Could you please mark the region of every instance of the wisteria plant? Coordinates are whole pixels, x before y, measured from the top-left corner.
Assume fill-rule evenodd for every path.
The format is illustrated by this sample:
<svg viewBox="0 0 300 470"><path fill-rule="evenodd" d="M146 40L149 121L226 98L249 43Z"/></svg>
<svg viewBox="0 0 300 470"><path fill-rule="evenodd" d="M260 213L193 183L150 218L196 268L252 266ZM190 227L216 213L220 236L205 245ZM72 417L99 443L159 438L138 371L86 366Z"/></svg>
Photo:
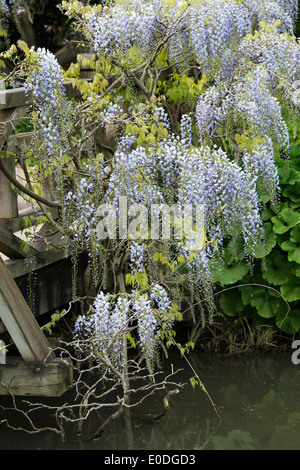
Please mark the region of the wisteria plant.
<svg viewBox="0 0 300 470"><path fill-rule="evenodd" d="M75 265L80 252L86 251L89 255L91 279L95 289L95 300L90 312L77 318L74 333L78 341L92 334L100 351L108 346L116 367L122 367L127 342L138 344L150 371L154 369L156 353L163 340L172 341L172 327L175 320L186 314L195 321L211 322L215 313L214 282L222 273L222 265L227 245L241 239L248 270L265 243L265 228L261 213L266 204L278 205L280 192L276 161L289 150L289 129L297 124L299 109L294 99L295 82L300 79L300 47L293 33L298 4L296 0L179 0L138 0L107 2L102 5L92 6L79 1L64 1L60 7L72 22L88 53L84 59L95 73L90 81L80 78L80 66L73 63L67 71L62 70L51 52L19 44L26 56L19 69L26 78L25 86L33 101L32 118L34 133L31 151L37 162L30 177L42 186L46 183L50 193L47 205L59 208L59 217L54 220L49 212L42 206L47 218L64 237L67 255L72 255ZM148 228L151 220L141 216L142 210L163 205L170 207L176 203L180 216L187 205L202 208L204 236L201 244L189 246L184 238L154 238ZM136 221L135 237L128 235L117 225L112 238L108 227L104 238L99 226L109 211L121 218L120 198L127 198L129 221ZM64 87L64 80L71 80L81 95L81 99L68 100ZM139 216L134 218L129 212L132 206L140 208ZM170 218L172 229L177 230L176 216ZM131 325L136 325L136 336L132 335Z"/></svg>

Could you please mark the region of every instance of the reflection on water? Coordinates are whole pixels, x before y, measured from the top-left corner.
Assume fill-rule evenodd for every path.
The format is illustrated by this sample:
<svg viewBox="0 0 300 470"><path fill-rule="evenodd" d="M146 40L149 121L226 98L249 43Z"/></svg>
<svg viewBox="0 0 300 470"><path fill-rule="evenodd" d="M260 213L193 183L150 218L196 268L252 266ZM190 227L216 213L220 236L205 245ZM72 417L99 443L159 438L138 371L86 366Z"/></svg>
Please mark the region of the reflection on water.
<svg viewBox="0 0 300 470"><path fill-rule="evenodd" d="M268 355L253 357L225 357L193 354L190 359L211 397L218 407L221 417L220 422L208 398L202 390L192 388L189 384L189 379L192 375L187 364L181 359L173 359L174 367L184 367L180 381L184 380L188 383L179 393L171 398L169 412L159 422L145 424L144 415L158 415L162 410L164 394L158 393L139 408L132 410L129 417L116 420L99 440L88 442L72 441L63 444L55 434L45 432L33 435L12 431L0 425L0 449L53 449L158 450L241 449L300 449L300 367L292 363L290 354L281 354L273 356ZM7 398L0 398L0 405ZM94 416L95 421L100 417Z"/></svg>

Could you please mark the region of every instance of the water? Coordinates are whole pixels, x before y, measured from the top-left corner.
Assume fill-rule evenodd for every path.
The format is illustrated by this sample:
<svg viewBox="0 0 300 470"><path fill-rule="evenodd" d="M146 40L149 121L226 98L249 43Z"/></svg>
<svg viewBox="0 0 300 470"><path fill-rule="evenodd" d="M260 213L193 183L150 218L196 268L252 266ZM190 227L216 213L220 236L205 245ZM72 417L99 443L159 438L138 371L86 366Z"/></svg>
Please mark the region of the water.
<svg viewBox="0 0 300 470"><path fill-rule="evenodd" d="M162 412L165 393L159 392L143 403L141 407L131 411L129 419L122 417L115 421L97 441L84 442L77 440L62 443L59 437L49 431L31 435L7 429L4 425L0 426L0 450L59 450L155 450L176 451L208 449L218 450L261 449L300 450L300 367L292 363L290 353L281 353L276 355L229 357L195 354L190 357L191 362L204 384L211 398L218 408L221 419L220 421L207 395L198 388L193 389L188 382L192 374L187 364L179 358L173 358L174 367L180 367L184 369L180 374L180 380L188 384L176 395L171 397L169 411L158 422L145 424L144 415L154 415ZM39 418L40 425L47 425L42 414ZM7 403L7 397L1 397L0 404Z"/></svg>

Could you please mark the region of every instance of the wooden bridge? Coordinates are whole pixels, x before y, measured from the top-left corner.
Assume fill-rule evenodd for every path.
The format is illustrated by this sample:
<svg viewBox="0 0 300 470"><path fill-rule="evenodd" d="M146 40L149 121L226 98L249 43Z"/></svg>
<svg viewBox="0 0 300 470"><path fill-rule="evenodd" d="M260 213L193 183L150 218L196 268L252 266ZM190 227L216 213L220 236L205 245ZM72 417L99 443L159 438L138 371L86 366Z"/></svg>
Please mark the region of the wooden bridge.
<svg viewBox="0 0 300 470"><path fill-rule="evenodd" d="M27 245L28 241L22 239L21 225L26 216L27 223L41 212L39 206L25 203L15 190L22 181L22 170L16 166L14 157L0 158L0 328L0 333L8 332L19 352L20 356L2 358L0 350L0 395L60 396L68 389L72 382L72 365L66 360L56 357L40 327L36 317L65 305L71 300L72 290L71 262L65 256L63 247L59 245L60 237L46 222L39 227L37 239L31 243L30 249L36 261L34 268L37 277L35 289L35 314L29 307L29 303L25 299L29 273L33 267L26 261ZM30 145L31 133L12 134L15 126L26 114L30 104L23 88L0 91L0 151L6 143L10 154L14 155L26 145ZM68 98L77 97L79 93L70 82L64 82ZM47 241L56 246L55 250L47 251ZM56 208L52 208L52 218L57 217ZM77 287L82 291L82 284Z"/></svg>

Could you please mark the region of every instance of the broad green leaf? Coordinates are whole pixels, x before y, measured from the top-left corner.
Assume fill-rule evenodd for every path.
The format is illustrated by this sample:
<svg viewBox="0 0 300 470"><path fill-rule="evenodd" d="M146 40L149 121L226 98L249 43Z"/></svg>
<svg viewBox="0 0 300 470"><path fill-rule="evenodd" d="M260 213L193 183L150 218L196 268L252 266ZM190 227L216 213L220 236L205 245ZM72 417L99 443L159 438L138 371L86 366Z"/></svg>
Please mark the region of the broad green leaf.
<svg viewBox="0 0 300 470"><path fill-rule="evenodd" d="M251 300L251 305L256 308L259 315L265 318L269 318L273 317L276 313L279 307L280 299L276 297L270 296L266 290L260 291L262 290L257 290L254 294Z"/></svg>
<svg viewBox="0 0 300 470"><path fill-rule="evenodd" d="M291 200L295 202L299 202L300 200L300 182L298 182L292 185L288 185L282 192L283 195Z"/></svg>
<svg viewBox="0 0 300 470"><path fill-rule="evenodd" d="M278 328L285 332L289 334L293 334L299 332L300 328L300 312L299 308L294 310L290 310L289 312L281 312L276 318L276 324Z"/></svg>
<svg viewBox="0 0 300 470"><path fill-rule="evenodd" d="M239 291L234 289L233 291L227 292L222 293L220 297L220 306L221 308L224 312L225 313L230 316L235 316L236 313L241 311L243 308L243 303L242 303Z"/></svg>
<svg viewBox="0 0 300 470"><path fill-rule="evenodd" d="M298 225L291 230L290 235L290 240L294 243L298 243L300 246L300 225Z"/></svg>
<svg viewBox="0 0 300 470"><path fill-rule="evenodd" d="M288 207L286 207L281 211L280 216L272 217L273 227L274 232L280 234L284 233L293 227L300 223L300 213L297 211L295 211Z"/></svg>
<svg viewBox="0 0 300 470"><path fill-rule="evenodd" d="M295 261L296 263L300 264L300 246L296 246L298 245L289 240L286 240L280 245L283 250L288 251L288 260L291 262Z"/></svg>
<svg viewBox="0 0 300 470"><path fill-rule="evenodd" d="M280 184L294 184L298 182L300 182L300 171L299 171L294 168L289 167L287 168L279 168L278 171L279 176L280 180Z"/></svg>
<svg viewBox="0 0 300 470"><path fill-rule="evenodd" d="M245 258L244 241L243 236L238 236L240 237L233 238L228 245L225 251L225 259L226 263L231 264L234 260L236 261L240 261L244 259Z"/></svg>
<svg viewBox="0 0 300 470"><path fill-rule="evenodd" d="M271 208L267 208L262 211L262 218L264 221L268 220L272 217L274 216L274 212Z"/></svg>
<svg viewBox="0 0 300 470"><path fill-rule="evenodd" d="M265 259L266 265L266 269L262 273L263 278L270 284L279 285L283 284L289 275L291 269L290 264L284 255L277 250L273 250L273 252Z"/></svg>
<svg viewBox="0 0 300 470"><path fill-rule="evenodd" d="M300 299L300 286L299 279L295 276L292 273L286 280L285 282L280 288L281 293L286 300L288 302L292 302Z"/></svg>
<svg viewBox="0 0 300 470"><path fill-rule="evenodd" d="M215 282L219 282L223 285L233 284L242 279L249 270L249 265L245 261L237 262L235 261L229 266L222 260L219 259L214 261L213 266L213 275Z"/></svg>
<svg viewBox="0 0 300 470"><path fill-rule="evenodd" d="M300 156L300 148L299 144L295 143L292 143L289 149L289 153L290 157L294 159L295 158L299 156Z"/></svg>
<svg viewBox="0 0 300 470"><path fill-rule="evenodd" d="M300 277L300 265L294 265L294 267L292 267L292 272L295 276Z"/></svg>
<svg viewBox="0 0 300 470"><path fill-rule="evenodd" d="M241 293L241 298L244 305L246 305L250 304L252 298L257 287L250 284L249 285L241 286L239 286L239 289Z"/></svg>
<svg viewBox="0 0 300 470"><path fill-rule="evenodd" d="M297 247L290 250L289 250L288 254L288 258L290 262L294 262L293 261L299 264L300 264L300 248L297 248Z"/></svg>

